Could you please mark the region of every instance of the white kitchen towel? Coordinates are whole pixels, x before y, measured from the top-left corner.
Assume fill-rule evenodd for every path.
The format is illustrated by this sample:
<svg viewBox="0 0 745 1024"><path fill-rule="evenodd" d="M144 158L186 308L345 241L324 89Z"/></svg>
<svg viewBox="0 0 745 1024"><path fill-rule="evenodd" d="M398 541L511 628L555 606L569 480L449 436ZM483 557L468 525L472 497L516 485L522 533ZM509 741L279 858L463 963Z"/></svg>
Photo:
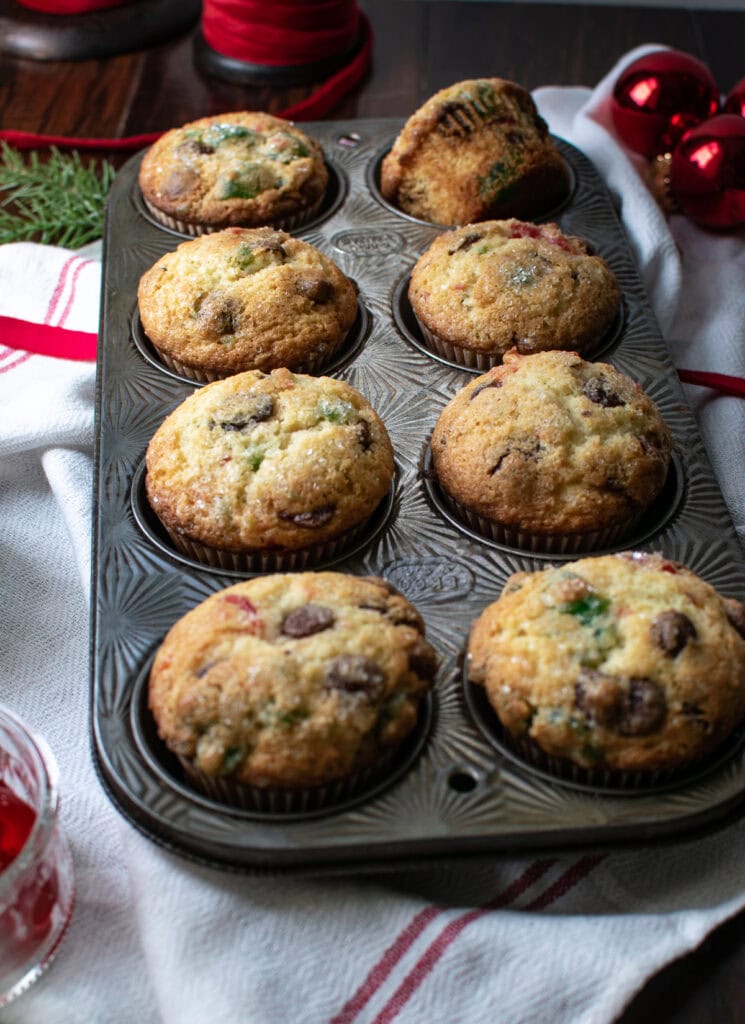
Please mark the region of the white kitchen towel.
<svg viewBox="0 0 745 1024"><path fill-rule="evenodd" d="M51 969L22 997L0 1012L1 1024L236 1024L385 1024L493 1024L495 1018L506 1024L608 1024L653 972L695 946L718 924L745 906L744 824L652 849L490 858L401 869L374 876L319 880L243 876L194 865L151 844L120 817L103 794L92 766L88 736L88 632L86 599L89 571L93 367L16 351L8 337L0 339L0 543L5 621L0 650L0 698L46 736L60 763L64 826L72 844L77 876L77 904L70 930ZM745 376L745 353L735 343L745 317L743 279L745 240L742 232L708 235L680 217L667 224L640 183L636 167L608 130L606 97L621 64L594 90L542 89L536 97L554 132L579 145L598 164L617 198L652 300L678 365ZM78 254L21 243L0 247L0 314L95 331L101 267L95 253ZM690 388L705 438L743 536L745 481L724 470L743 454L743 401Z"/></svg>

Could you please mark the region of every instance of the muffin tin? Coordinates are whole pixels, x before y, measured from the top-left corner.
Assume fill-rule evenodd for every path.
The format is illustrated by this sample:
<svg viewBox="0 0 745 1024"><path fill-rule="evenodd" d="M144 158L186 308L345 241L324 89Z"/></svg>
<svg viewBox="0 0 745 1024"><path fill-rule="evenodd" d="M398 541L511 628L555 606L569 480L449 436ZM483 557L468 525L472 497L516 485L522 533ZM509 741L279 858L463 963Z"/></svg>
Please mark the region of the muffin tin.
<svg viewBox="0 0 745 1024"><path fill-rule="evenodd" d="M248 811L224 805L196 791L158 738L147 707L147 674L154 651L175 621L206 597L248 573L207 567L176 552L143 498L143 458L148 442L164 418L198 386L161 365L139 327L135 297L140 274L186 237L152 222L136 187L140 153L121 169L111 191L106 224L97 386L91 656L91 721L94 758L101 781L118 810L151 839L187 857L232 870L357 871L444 856L648 841L685 834L737 811L745 795L745 750L739 733L713 759L666 787L624 789L588 788L528 766L500 742L499 726L481 691L464 679L463 656L471 621L498 595L507 576L576 556L509 548L463 523L445 502L429 469L428 440L440 411L473 373L429 352L417 333L404 288L412 265L441 229L399 213L381 198L377 185L380 163L403 122L391 120L313 123L303 127L323 145L331 173L328 195L319 215L296 233L331 256L361 289L358 323L326 372L342 377L365 394L388 427L396 455L396 484L364 534L333 563L337 570L388 577L421 611L442 666L413 737L403 746L389 775L350 799L292 810ZM623 290L623 315L602 348L602 357L639 382L660 408L676 439L672 468L662 496L623 546L658 551L689 566L726 596L745 597L745 558L639 278L629 246L604 185L585 155L561 140L556 140L572 171L572 192L564 206L539 219L556 219L563 231L585 237L610 264Z"/></svg>

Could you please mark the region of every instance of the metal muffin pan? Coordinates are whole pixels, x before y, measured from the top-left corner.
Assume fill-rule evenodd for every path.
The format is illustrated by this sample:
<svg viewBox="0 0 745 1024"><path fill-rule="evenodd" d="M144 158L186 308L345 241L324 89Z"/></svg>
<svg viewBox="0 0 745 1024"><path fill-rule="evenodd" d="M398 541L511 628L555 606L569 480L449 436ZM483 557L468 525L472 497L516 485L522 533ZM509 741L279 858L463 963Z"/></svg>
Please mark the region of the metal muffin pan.
<svg viewBox="0 0 745 1024"><path fill-rule="evenodd" d="M121 168L111 191L106 222L97 385L91 640L91 724L94 761L105 789L121 813L153 840L192 859L233 870L358 871L444 856L655 841L693 832L738 812L745 796L745 753L739 735L706 764L669 786L616 791L577 787L525 764L501 745L496 719L463 676L463 657L470 624L515 571L533 571L564 557L527 552L488 541L452 518L429 472L428 441L439 413L450 398L472 378L472 372L450 365L418 344L406 311L405 284L414 263L441 229L398 213L382 200L377 187L380 162L403 122L396 120L309 123L305 129L322 143L331 171L330 194L318 217L294 233L325 251L360 288L360 325L328 370L364 392L387 426L396 454L397 482L369 532L333 568L355 574L387 576L419 609L441 660L440 672L420 724L389 778L352 801L304 814L256 814L222 805L194 791L156 735L145 698L147 666L168 629L195 604L245 575L204 567L175 553L142 498L142 462L149 439L166 416L198 386L161 366L139 328L135 298L140 275L185 238L154 223L145 213L136 182L141 153ZM557 139L573 173L572 195L553 216L564 231L586 238L611 265L623 290L623 314L601 357L635 379L658 404L676 439L673 465L665 492L625 546L657 551L685 563L729 597L745 597L745 557L641 284L625 234L606 190L589 160L571 145Z"/></svg>

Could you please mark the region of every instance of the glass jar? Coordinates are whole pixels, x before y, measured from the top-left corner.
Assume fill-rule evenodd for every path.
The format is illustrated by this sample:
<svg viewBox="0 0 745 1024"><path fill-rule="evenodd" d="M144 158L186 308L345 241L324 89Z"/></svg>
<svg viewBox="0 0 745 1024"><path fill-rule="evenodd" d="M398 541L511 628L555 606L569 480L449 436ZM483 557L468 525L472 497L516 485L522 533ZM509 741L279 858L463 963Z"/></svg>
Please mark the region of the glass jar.
<svg viewBox="0 0 745 1024"><path fill-rule="evenodd" d="M24 991L50 963L67 928L74 902L74 877L71 853L58 823L59 793L58 771L54 758L45 741L33 732L10 710L0 704L0 1008Z"/></svg>

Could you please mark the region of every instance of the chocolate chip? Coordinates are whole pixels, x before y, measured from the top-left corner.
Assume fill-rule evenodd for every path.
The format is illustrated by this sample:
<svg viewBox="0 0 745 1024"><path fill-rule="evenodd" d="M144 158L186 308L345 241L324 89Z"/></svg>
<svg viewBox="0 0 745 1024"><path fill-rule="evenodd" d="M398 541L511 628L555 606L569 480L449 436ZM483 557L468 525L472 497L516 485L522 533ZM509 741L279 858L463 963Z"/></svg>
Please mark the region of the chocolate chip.
<svg viewBox="0 0 745 1024"><path fill-rule="evenodd" d="M216 291L205 296L197 310L196 321L201 332L209 337L218 337L228 334L234 334L238 328L239 310L235 301L223 293Z"/></svg>
<svg viewBox="0 0 745 1024"><path fill-rule="evenodd" d="M429 680L433 679L437 672L438 664L436 653L429 643L421 638L416 641L409 654L409 668L418 676L423 679Z"/></svg>
<svg viewBox="0 0 745 1024"><path fill-rule="evenodd" d="M310 636L330 628L335 622L334 612L328 607L311 603L293 610L284 617L281 627L282 634L295 638L300 638Z"/></svg>
<svg viewBox="0 0 745 1024"><path fill-rule="evenodd" d="M355 425L355 430L358 442L365 451L369 450L372 444L372 438L370 426L367 420L361 419Z"/></svg>
<svg viewBox="0 0 745 1024"><path fill-rule="evenodd" d="M502 380L498 378L496 379L491 379L476 386L471 393L469 397L469 401L472 401L475 397L488 388L498 388L502 387Z"/></svg>
<svg viewBox="0 0 745 1024"><path fill-rule="evenodd" d="M273 415L274 403L272 396L264 393L259 393L254 395L249 394L236 396L236 400L233 404L236 410L229 413L230 417L217 422L224 431L244 431L252 429L257 423L266 421Z"/></svg>
<svg viewBox="0 0 745 1024"><path fill-rule="evenodd" d="M301 295L309 299L316 304L323 304L329 301L333 295L334 289L331 283L324 279L320 278L300 278L295 283L295 290Z"/></svg>
<svg viewBox="0 0 745 1024"><path fill-rule="evenodd" d="M314 510L295 513L282 511L279 512L279 518L285 521L289 521L300 527L313 528L322 526L329 522L333 516L336 510L336 505L330 505Z"/></svg>
<svg viewBox="0 0 745 1024"><path fill-rule="evenodd" d="M281 236L265 236L260 238L247 241L242 241L241 244L246 246L251 249L260 250L276 253L285 258L287 254L281 240Z"/></svg>
<svg viewBox="0 0 745 1024"><path fill-rule="evenodd" d="M177 199L189 193L195 186L198 180L198 174L194 169L187 167L176 167L169 175L162 187L162 192L163 196L169 199Z"/></svg>
<svg viewBox="0 0 745 1024"><path fill-rule="evenodd" d="M488 475L492 476L499 471L503 463L513 453L527 462L536 461L541 457L542 445L537 439L527 439L507 446L503 453L501 453L496 462L488 471Z"/></svg>
<svg viewBox="0 0 745 1024"><path fill-rule="evenodd" d="M483 239L483 234L477 233L467 233L455 248L449 250L449 256L459 251L465 251L477 242Z"/></svg>
<svg viewBox="0 0 745 1024"><path fill-rule="evenodd" d="M661 725L666 713L666 703L664 694L660 686L650 679L617 677L593 670L583 670L575 687L575 703L592 720L625 736L641 736L653 732Z"/></svg>
<svg viewBox="0 0 745 1024"><path fill-rule="evenodd" d="M601 377L590 377L584 384L582 389L584 394L591 402L605 408L620 406L625 404L622 398L614 391L609 383Z"/></svg>
<svg viewBox="0 0 745 1024"><path fill-rule="evenodd" d="M745 639L745 606L740 601L730 598L724 598L723 601L728 620L737 633Z"/></svg>
<svg viewBox="0 0 745 1024"><path fill-rule="evenodd" d="M613 727L622 715L623 691L618 678L593 670L582 670L575 686L575 705L596 723L608 727Z"/></svg>
<svg viewBox="0 0 745 1024"><path fill-rule="evenodd" d="M329 663L325 676L325 683L328 688L340 690L349 693L358 693L363 694L371 701L376 701L382 694L385 677L383 672L373 660L363 655L351 654L344 654L335 658Z"/></svg>
<svg viewBox="0 0 745 1024"><path fill-rule="evenodd" d="M188 139L178 145L175 150L175 155L180 159L188 160L200 155L208 155L215 152L214 147L197 139Z"/></svg>
<svg viewBox="0 0 745 1024"><path fill-rule="evenodd" d="M687 616L674 610L667 610L656 616L650 627L650 632L653 642L666 654L671 657L675 657L684 649L688 642L697 638L697 632L693 623Z"/></svg>
<svg viewBox="0 0 745 1024"><path fill-rule="evenodd" d="M664 720L666 712L666 702L664 693L659 685L647 678L633 678L628 681L628 691L623 716L618 728L620 735L635 736L647 735L658 729Z"/></svg>

